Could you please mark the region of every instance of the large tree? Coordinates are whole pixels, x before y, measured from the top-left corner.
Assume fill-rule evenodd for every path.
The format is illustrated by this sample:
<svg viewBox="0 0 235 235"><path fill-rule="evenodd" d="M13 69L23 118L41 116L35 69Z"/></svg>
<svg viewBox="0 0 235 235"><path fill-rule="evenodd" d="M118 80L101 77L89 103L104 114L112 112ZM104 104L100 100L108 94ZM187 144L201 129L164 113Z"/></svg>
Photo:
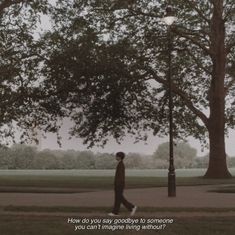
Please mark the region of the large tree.
<svg viewBox="0 0 235 235"><path fill-rule="evenodd" d="M168 1L106 0L67 1L59 0L57 9L53 12L54 26L54 32L45 35L45 56L46 60L43 71L45 79L44 84L51 92L52 98L59 100L62 107L75 123L71 134L84 138L86 143L92 144L102 141L106 143L107 138L112 135L119 140L128 133L144 138L150 129L155 134L163 135L168 133L168 103L167 62L168 46L166 38L167 29L162 20ZM172 66L172 71L174 99L174 136L180 138L193 136L204 142L209 139L210 159L206 177L230 177L226 163L225 140L225 133L235 125L234 106L235 80L234 76L235 54L235 42L234 27L235 4L233 0L216 0L200 1L180 0L171 2L177 12L178 21L171 28L174 36Z"/></svg>
<svg viewBox="0 0 235 235"><path fill-rule="evenodd" d="M39 78L37 73L41 59L40 58L40 45L38 41L39 36L36 32L39 25L41 15L47 13L48 9L48 2L45 0L2 0L0 3L0 144L4 145L10 143L14 139L16 132L18 136L20 131L22 139L26 139L29 134L30 130L36 126L36 121L39 117L38 106L36 102L35 95L38 90L38 83Z"/></svg>

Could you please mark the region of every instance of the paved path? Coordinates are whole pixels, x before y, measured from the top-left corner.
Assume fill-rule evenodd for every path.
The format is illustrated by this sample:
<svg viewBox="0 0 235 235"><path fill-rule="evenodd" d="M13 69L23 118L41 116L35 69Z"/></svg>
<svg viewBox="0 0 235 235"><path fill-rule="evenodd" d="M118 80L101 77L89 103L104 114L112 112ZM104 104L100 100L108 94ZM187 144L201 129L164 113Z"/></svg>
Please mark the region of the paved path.
<svg viewBox="0 0 235 235"><path fill-rule="evenodd" d="M173 207L177 208L182 207L187 208L235 208L235 194L229 193L221 193L207 192L210 190L219 187L214 185L212 186L183 186L177 187L177 196L174 198L167 197L167 187L156 188L134 189L129 189L125 191L126 198L140 207ZM14 205L15 206L64 206L73 207L110 207L113 203L113 191L107 191L86 192L78 193L62 193L64 194L49 193L0 193L0 206Z"/></svg>

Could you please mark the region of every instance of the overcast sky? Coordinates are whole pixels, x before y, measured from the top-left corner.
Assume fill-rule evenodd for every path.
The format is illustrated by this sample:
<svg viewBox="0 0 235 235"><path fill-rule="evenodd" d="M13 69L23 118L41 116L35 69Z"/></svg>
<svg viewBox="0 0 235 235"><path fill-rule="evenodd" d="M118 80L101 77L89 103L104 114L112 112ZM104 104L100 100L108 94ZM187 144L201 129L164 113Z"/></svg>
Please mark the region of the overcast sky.
<svg viewBox="0 0 235 235"><path fill-rule="evenodd" d="M111 138L109 142L103 148L99 147L95 147L89 150L96 152L104 152L113 153L119 151L132 152L136 152L146 154L152 154L157 149L158 145L164 142L168 142L168 137L162 138L157 137L149 134L149 139L145 142L141 142L134 144L134 139L129 136L127 136L121 144L117 144L115 140ZM72 124L68 121L66 121L63 126L61 130L62 141L62 145L61 149L66 150L69 149L73 149L82 151L84 150L88 150L87 146L84 145L82 140L77 138L69 139L68 131ZM52 134L47 134L46 139L41 139L41 149L49 148L50 149L60 149L59 145L57 143L56 135ZM229 156L235 156L235 149L234 145L235 139L235 132L231 131L228 138L226 138L226 151ZM193 138L189 138L188 141L191 146L197 149L198 156L202 156L209 152L207 148L202 152L200 142Z"/></svg>

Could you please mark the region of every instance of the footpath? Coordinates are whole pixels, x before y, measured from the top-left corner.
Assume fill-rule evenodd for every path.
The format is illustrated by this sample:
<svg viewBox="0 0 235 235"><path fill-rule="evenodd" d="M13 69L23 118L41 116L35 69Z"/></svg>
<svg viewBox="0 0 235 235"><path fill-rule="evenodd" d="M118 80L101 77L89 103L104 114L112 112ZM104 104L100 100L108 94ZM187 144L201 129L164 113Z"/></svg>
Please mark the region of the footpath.
<svg viewBox="0 0 235 235"><path fill-rule="evenodd" d="M193 216L235 216L235 195L232 193L222 193L210 192L221 186L218 185L211 185L209 186L181 186L177 187L176 197L167 197L167 187L153 188L131 189L127 189L124 194L127 199L138 206L139 208L136 215L145 216L174 216L178 217ZM106 208L112 208L114 195L112 190L108 190L104 191L87 192L73 193L10 193L4 192L0 193L0 207L3 208L7 206L44 207L62 207L91 208L85 214L84 210L75 213L59 212L15 212L0 210L0 215L11 214L44 215L62 216L66 215L71 216L102 216L106 215ZM103 211L96 210L100 207ZM97 208L93 212L92 208ZM145 208L150 208L150 212ZM129 214L124 212L124 216Z"/></svg>

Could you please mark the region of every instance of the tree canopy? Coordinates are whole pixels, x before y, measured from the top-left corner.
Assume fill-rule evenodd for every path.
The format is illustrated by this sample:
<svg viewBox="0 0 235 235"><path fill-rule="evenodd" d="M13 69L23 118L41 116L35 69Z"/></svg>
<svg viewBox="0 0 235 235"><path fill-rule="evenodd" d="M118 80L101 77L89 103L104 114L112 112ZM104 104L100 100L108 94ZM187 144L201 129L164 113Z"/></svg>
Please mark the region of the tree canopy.
<svg viewBox="0 0 235 235"><path fill-rule="evenodd" d="M234 128L235 86L234 68L235 62L235 5L233 0L212 0L195 2L190 0L166 1L113 0L109 1L89 0L57 0L55 6L49 8L52 22L52 30L42 35L38 40L35 36L35 30L41 14L49 12L48 2L44 0L3 0L0 4L0 107L1 111L0 122L1 137L5 140L13 135L14 122L27 131L22 133L22 139L28 135L27 130L35 127L48 131L58 132L60 125L58 121L67 116L75 122L70 134L83 138L90 146L98 143L105 144L111 135L119 141L128 133L135 136L136 140L146 139L150 130L156 135L168 135L168 85L167 78L169 48L167 42L167 27L161 20L170 1L176 11L178 19L170 28L173 37L172 60L172 88L174 95L174 138L184 138L191 135L205 143L208 136L210 149L209 165L206 177L230 177L227 167L224 137L229 128Z"/></svg>
<svg viewBox="0 0 235 235"><path fill-rule="evenodd" d="M0 132L1 144L7 144L15 135L15 131L17 127L21 127L22 139L26 138L28 130L34 127L34 123L33 119L39 114L36 110L36 105L33 98L39 79L38 74L38 70L40 52L36 38L35 33L41 14L46 14L48 9L48 4L46 0L34 0L30 1L22 0L2 0L0 3L0 114Z"/></svg>
<svg viewBox="0 0 235 235"><path fill-rule="evenodd" d="M83 117L83 121L78 121L76 127L81 136L87 137L90 141L107 137L106 133L115 134L117 138L125 134L123 129L137 130L139 126L132 127L132 125L142 124L143 129L149 127L157 132L166 133L167 117L167 105L166 78L167 66L166 59L167 55L166 34L166 28L161 21L167 3L161 4L150 1L112 1L113 5L108 1L70 1L70 5L60 0L54 15L54 32L46 37L48 45L47 55L49 60L45 72L47 79L45 87L49 85L58 90L59 86L66 94L69 102L78 107L76 119ZM196 4L189 1L176 1L173 6L177 9L178 21L173 30L175 34L173 59L174 63L173 74L175 98L175 123L177 127L177 135L190 135L204 140L206 129L202 122L206 123L208 118L209 104L209 90L212 80L212 58L213 48L211 48L210 23L213 7L212 0ZM228 82L233 80L230 71L234 62L234 37L233 20L232 2L226 1L225 6L226 24L229 25L225 39L227 43L228 55L227 71L228 97L234 99L231 91L235 88ZM228 103L226 114L227 126L233 127L232 108ZM89 139L90 133L94 138ZM118 129L115 132L115 125Z"/></svg>
<svg viewBox="0 0 235 235"><path fill-rule="evenodd" d="M145 139L147 131L152 130L154 134L163 135L168 134L168 85L166 77L168 49L167 40L167 28L161 20L168 2L144 1L135 0L125 1L118 0L108 1L86 0L82 1L66 1L60 0L52 13L53 25L53 31L44 36L46 61L42 71L44 78L44 87L52 91L52 98L60 103L64 115L69 115L75 124L71 132L73 135L81 137L91 146L101 141L105 144L109 136L113 136L119 141L128 133L135 135L137 139ZM172 57L172 72L174 99L174 135L178 138L193 136L204 142L209 136L210 152L210 161L207 176L212 177L226 177L230 175L227 170L224 140L224 135L229 128L234 128L234 97L235 87L234 68L235 58L234 11L235 7L233 0L214 0L197 2L185 0L171 2L177 13L178 20L171 28L174 38Z"/></svg>

